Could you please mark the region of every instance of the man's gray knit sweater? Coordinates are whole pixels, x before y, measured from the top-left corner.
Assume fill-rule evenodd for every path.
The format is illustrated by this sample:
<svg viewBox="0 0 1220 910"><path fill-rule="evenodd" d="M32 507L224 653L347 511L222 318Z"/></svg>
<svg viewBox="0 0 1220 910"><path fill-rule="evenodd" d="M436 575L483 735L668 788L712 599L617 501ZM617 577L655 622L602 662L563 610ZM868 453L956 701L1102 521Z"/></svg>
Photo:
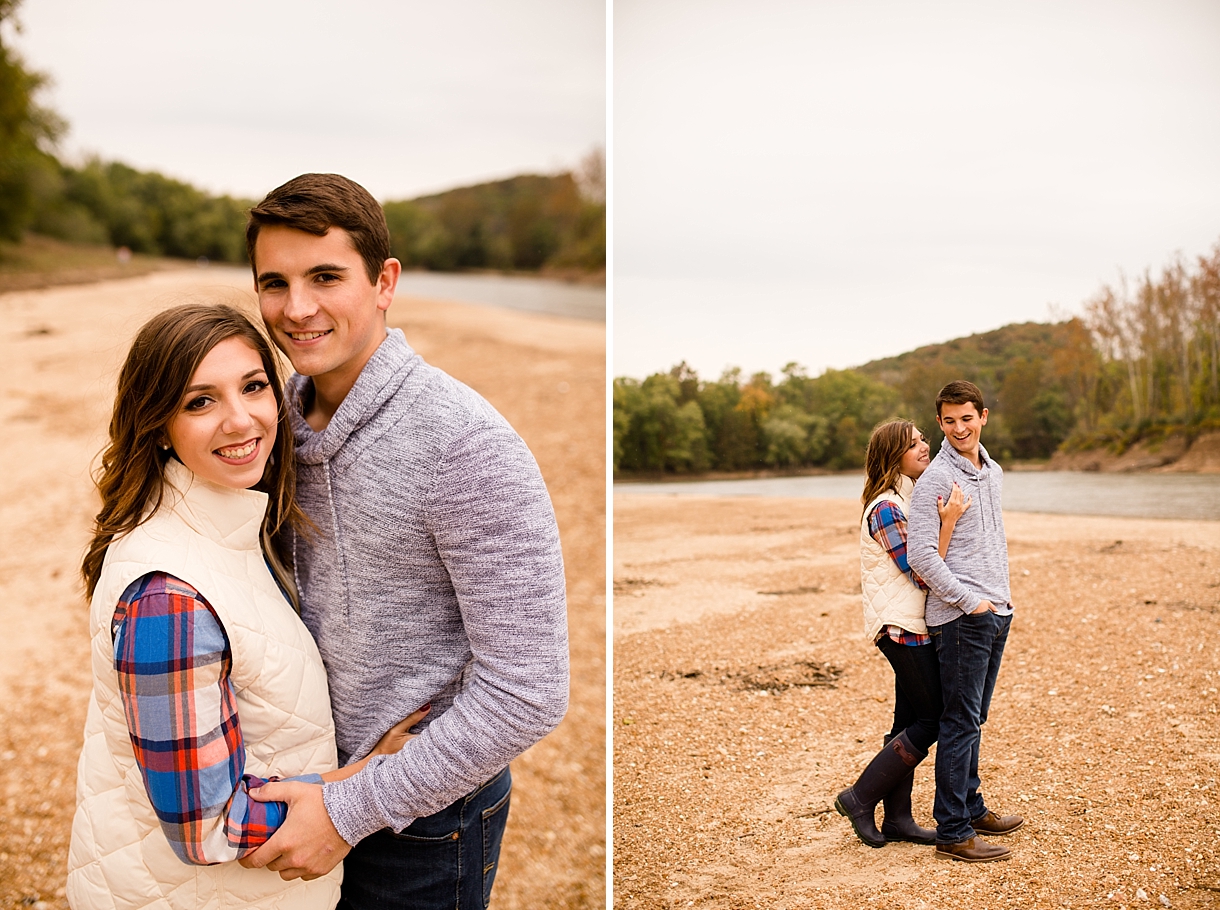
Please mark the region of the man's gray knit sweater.
<svg viewBox="0 0 1220 910"><path fill-rule="evenodd" d="M568 675L565 581L555 516L536 462L520 437L480 395L422 360L399 331L391 329L322 433L312 431L302 416L301 401L313 390L309 379L296 375L288 383L298 466L298 500L318 531L293 541L303 619L316 640L327 671L341 762L365 756L388 728L426 703L433 705L422 733L394 756L376 756L362 773L324 787L326 809L341 836L351 844L384 827L400 830L419 817L431 815L482 784L557 725L567 709Z"/></svg>
<svg viewBox="0 0 1220 910"><path fill-rule="evenodd" d="M944 440L937 455L915 484L910 505L908 523L908 563L929 587L925 608L926 623L930 626L946 624L974 611L982 600L990 600L1001 614L1012 613L1006 538L1001 508L1003 472L979 445L980 467L976 467ZM945 559L939 557L938 546L940 527L937 496L948 501L954 481L973 502L956 524Z"/></svg>

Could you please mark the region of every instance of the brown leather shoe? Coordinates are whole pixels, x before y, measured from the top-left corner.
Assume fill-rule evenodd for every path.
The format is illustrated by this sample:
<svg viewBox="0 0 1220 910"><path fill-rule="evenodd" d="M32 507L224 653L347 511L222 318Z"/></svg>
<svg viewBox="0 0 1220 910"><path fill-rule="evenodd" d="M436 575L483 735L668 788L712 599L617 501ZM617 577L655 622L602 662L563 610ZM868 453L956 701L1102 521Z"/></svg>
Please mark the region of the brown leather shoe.
<svg viewBox="0 0 1220 910"><path fill-rule="evenodd" d="M1023 817L1016 815L999 816L989 809L986 814L978 819L970 821L976 832L992 835L1005 835L1021 827L1024 823Z"/></svg>
<svg viewBox="0 0 1220 910"><path fill-rule="evenodd" d="M1000 845L990 844L978 837L973 837L963 842L955 844L936 844L936 857L957 860L967 862L989 862L1009 859L1011 855L1009 848Z"/></svg>

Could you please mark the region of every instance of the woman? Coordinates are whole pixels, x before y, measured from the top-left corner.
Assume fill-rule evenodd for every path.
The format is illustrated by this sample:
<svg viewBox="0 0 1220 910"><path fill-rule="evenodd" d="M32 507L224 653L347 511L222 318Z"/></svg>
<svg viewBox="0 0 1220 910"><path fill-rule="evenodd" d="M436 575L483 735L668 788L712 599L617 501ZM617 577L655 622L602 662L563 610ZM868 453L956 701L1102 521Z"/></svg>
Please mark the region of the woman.
<svg viewBox="0 0 1220 910"><path fill-rule="evenodd" d="M338 771L325 670L312 639L297 614L292 572L282 533L293 527L308 533L307 521L295 503L292 439L271 346L245 316L228 306L185 305L158 314L139 331L122 370L98 483L102 504L81 570L89 593L94 684L78 771L78 799L69 858L68 899L74 908L335 907L341 871L313 881L286 882L267 870L246 870L234 861L264 843L284 819L284 803L260 803L248 795L275 773L320 784L356 773L368 759ZM386 733L375 752L397 751L426 707Z"/></svg>
<svg viewBox="0 0 1220 910"><path fill-rule="evenodd" d="M836 810L849 819L858 838L871 847L883 847L888 840L934 844L936 831L919 826L912 817L911 796L914 770L936 740L942 707L938 660L924 621L925 584L908 566L906 556L906 514L913 485L929 463L929 445L911 421L895 419L875 427L866 450L866 481L862 498L865 505L861 523L861 574L866 634L888 659L895 673L894 723L884 745L853 786L841 792L835 800ZM943 559L957 521L970 505L956 485L947 504L938 502L941 519L939 551ZM875 823L875 806L884 803L884 821L879 831Z"/></svg>

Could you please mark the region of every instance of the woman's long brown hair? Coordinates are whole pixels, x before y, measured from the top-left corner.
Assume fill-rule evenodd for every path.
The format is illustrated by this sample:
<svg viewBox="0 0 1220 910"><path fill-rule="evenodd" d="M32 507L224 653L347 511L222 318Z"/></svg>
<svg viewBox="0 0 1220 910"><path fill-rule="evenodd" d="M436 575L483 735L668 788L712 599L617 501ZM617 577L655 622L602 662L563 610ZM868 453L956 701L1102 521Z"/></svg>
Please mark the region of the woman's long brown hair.
<svg viewBox="0 0 1220 910"><path fill-rule="evenodd" d="M899 418L883 422L875 427L869 439L865 457L866 480L861 500L865 507L879 494L888 490L897 491L902 458L910 446L915 424L911 421Z"/></svg>
<svg viewBox="0 0 1220 910"><path fill-rule="evenodd" d="M170 308L153 317L139 330L120 373L107 445L94 478L103 503L81 569L88 597L92 597L99 580L108 545L149 518L162 501L165 463L174 455L160 444L168 441L168 427L179 408L185 391L201 361L218 343L236 336L246 341L260 356L278 405L277 435L261 479L254 488L269 495L262 536L265 553L277 577L296 603L295 587L292 583L290 529L306 530L310 523L295 501L295 469L292 432L273 349L261 331L239 310L228 305L192 303Z"/></svg>

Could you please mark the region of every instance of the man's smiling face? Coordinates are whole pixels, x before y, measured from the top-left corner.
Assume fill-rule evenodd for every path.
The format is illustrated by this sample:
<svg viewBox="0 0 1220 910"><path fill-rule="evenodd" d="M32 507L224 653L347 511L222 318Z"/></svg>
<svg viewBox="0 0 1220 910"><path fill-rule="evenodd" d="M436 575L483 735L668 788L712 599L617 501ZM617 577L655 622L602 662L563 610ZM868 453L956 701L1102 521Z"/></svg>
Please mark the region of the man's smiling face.
<svg viewBox="0 0 1220 910"><path fill-rule="evenodd" d="M988 408L983 408L981 415L973 402L954 404L945 402L941 406L940 413L937 418L938 423L952 447L962 455L977 464L979 443L982 427L987 424Z"/></svg>
<svg viewBox="0 0 1220 910"><path fill-rule="evenodd" d="M348 232L334 226L322 237L284 226L263 226L255 244L256 285L262 316L276 344L287 354L297 372L314 377L315 381L349 388L385 336L385 311L392 302L397 273L390 277L385 271L372 283Z"/></svg>

